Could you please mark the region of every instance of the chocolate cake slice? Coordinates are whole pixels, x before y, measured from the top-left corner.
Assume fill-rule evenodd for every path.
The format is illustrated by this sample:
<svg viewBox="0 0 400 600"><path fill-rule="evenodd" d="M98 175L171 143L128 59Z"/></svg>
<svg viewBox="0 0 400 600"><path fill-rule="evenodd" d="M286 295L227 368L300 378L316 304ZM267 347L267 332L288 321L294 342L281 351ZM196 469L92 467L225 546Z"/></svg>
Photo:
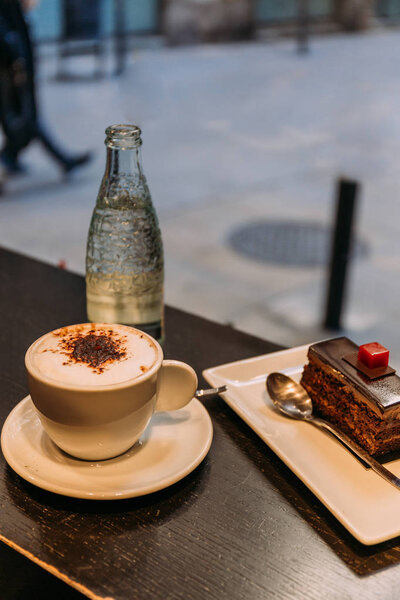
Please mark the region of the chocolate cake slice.
<svg viewBox="0 0 400 600"><path fill-rule="evenodd" d="M400 379L391 368L386 371L374 370L368 374L368 370L353 360L353 365L348 359L357 355L359 347L345 336L311 345L308 352L308 363L304 368L301 383L312 398L315 414L335 424L363 447L373 456L383 455L400 449Z"/></svg>

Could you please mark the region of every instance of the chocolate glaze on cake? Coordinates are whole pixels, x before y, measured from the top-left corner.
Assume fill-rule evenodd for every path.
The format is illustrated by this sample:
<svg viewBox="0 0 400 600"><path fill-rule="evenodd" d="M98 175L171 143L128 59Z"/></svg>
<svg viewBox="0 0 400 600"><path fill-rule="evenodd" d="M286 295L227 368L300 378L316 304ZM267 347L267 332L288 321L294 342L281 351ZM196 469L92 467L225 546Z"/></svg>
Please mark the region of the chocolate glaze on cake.
<svg viewBox="0 0 400 600"><path fill-rule="evenodd" d="M305 366L301 382L311 396L315 409L315 413L338 425L345 432L367 449L370 454L379 455L400 449L400 379L395 373L376 379L370 379L346 361L343 357L358 350L358 346L347 338L341 337L311 345L308 354L309 363Z"/></svg>

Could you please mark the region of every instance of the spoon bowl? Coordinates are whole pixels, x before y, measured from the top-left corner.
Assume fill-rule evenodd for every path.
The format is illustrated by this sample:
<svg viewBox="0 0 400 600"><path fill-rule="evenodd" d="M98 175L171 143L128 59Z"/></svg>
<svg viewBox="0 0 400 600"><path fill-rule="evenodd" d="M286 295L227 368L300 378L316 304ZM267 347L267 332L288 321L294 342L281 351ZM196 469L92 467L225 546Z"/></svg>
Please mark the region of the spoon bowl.
<svg viewBox="0 0 400 600"><path fill-rule="evenodd" d="M277 408L288 416L298 419L309 419L312 415L312 401L304 387L283 373L275 372L268 375L266 384L268 392L274 404Z"/></svg>

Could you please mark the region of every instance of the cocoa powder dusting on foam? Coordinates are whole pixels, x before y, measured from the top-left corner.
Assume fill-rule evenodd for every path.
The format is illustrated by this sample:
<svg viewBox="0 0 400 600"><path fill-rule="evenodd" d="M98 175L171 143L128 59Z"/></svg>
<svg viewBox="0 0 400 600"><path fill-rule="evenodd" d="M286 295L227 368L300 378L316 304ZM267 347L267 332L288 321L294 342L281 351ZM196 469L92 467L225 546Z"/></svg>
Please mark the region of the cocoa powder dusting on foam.
<svg viewBox="0 0 400 600"><path fill-rule="evenodd" d="M95 372L100 374L104 371L106 366L113 362L123 360L126 356L126 350L124 346L124 336L118 337L113 330L99 330L93 329L85 333L75 332L60 336L59 344L68 358L64 365L79 363L87 364Z"/></svg>

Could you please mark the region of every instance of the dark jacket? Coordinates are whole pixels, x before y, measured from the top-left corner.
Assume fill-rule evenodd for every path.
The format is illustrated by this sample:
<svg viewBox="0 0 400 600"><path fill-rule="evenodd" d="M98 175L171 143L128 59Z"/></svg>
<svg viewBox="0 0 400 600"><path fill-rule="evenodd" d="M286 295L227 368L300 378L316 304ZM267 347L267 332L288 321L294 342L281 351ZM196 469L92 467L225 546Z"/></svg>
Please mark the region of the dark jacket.
<svg viewBox="0 0 400 600"><path fill-rule="evenodd" d="M28 144L35 135L37 116L34 81L34 60L33 49L28 26L19 0L0 0L0 122L7 139L13 146L16 153Z"/></svg>

